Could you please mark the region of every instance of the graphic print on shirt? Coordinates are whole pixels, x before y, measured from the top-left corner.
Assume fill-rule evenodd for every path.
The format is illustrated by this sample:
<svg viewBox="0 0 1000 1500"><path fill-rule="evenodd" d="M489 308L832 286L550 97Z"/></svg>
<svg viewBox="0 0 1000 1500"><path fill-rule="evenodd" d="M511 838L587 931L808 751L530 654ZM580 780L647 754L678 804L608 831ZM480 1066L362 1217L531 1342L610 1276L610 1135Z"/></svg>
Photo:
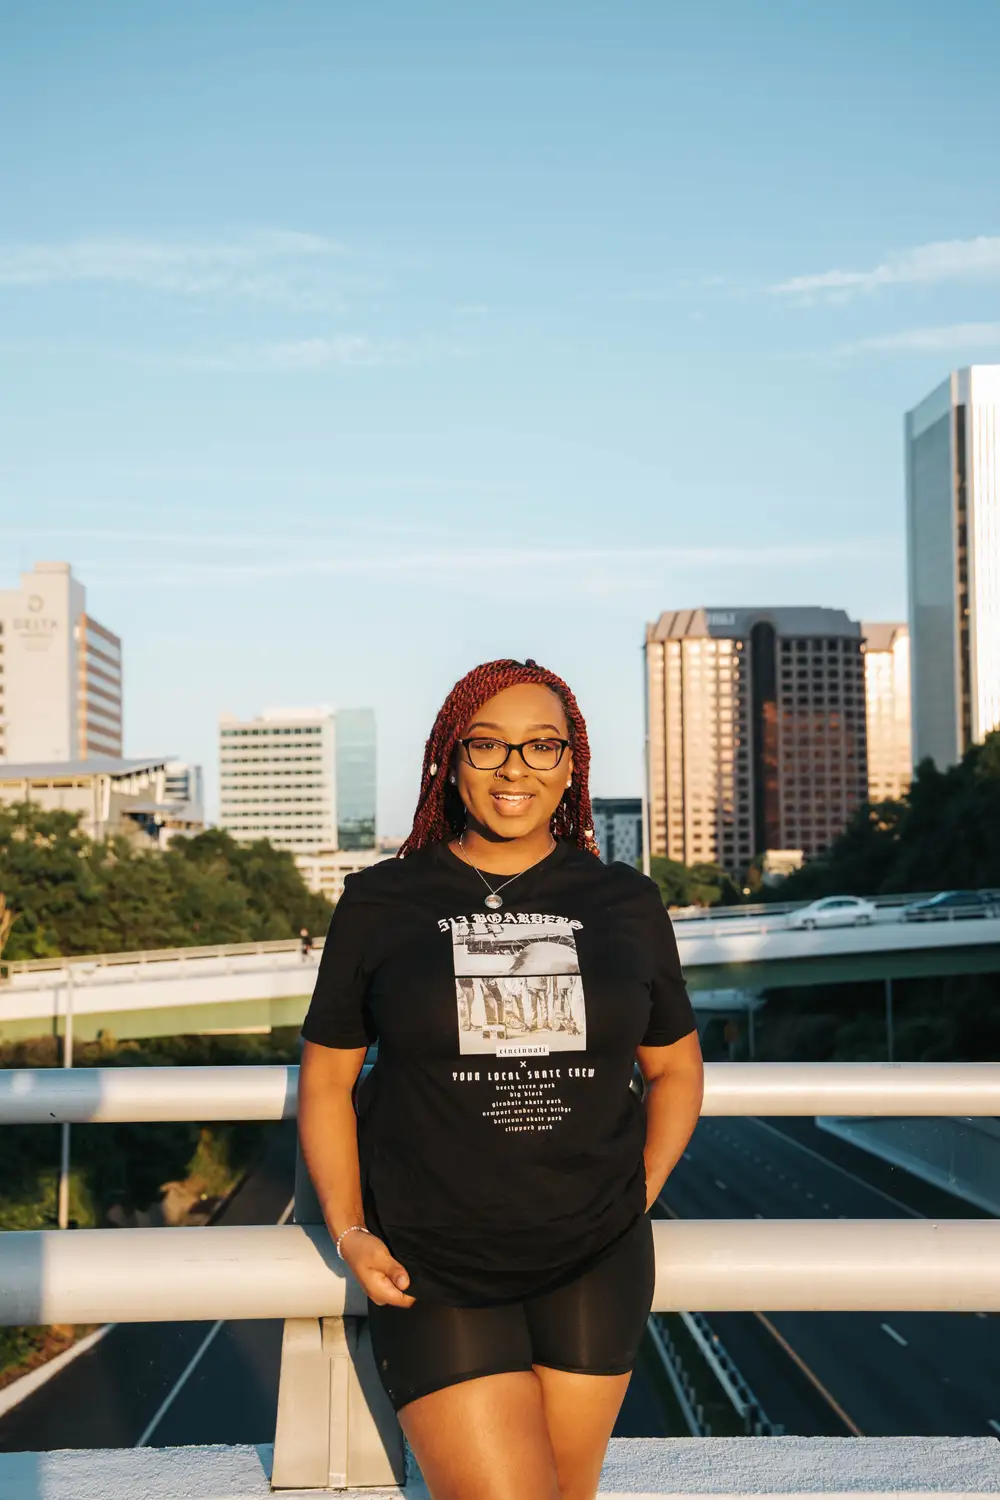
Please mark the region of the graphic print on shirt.
<svg viewBox="0 0 1000 1500"><path fill-rule="evenodd" d="M540 1056L559 1051L582 1051L586 1049L586 1009L574 930L580 924L561 919L503 922L473 917L470 921L452 923L452 934L460 1053L506 1056Z"/></svg>

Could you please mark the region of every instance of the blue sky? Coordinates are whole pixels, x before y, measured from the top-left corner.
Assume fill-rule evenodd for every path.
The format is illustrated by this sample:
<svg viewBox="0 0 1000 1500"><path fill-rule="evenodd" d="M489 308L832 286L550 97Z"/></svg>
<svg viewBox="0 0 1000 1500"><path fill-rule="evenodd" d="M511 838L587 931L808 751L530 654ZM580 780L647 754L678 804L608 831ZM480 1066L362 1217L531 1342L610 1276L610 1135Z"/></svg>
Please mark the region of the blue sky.
<svg viewBox="0 0 1000 1500"><path fill-rule="evenodd" d="M88 588L91 611L125 638L128 753L168 751L204 762L214 786L216 714L279 705L373 703L380 722L380 820L383 831L406 831L423 739L446 688L472 663L494 655L533 655L570 679L592 724L595 794L638 793L641 761L643 623L667 607L823 603L867 619L906 617L901 415L955 365L1000 360L1000 107L996 85L1000 8L994 2L801 4L801 0L474 5L389 0L87 5L38 1L6 10L0 69L0 489L5 584L37 558L68 558Z"/></svg>

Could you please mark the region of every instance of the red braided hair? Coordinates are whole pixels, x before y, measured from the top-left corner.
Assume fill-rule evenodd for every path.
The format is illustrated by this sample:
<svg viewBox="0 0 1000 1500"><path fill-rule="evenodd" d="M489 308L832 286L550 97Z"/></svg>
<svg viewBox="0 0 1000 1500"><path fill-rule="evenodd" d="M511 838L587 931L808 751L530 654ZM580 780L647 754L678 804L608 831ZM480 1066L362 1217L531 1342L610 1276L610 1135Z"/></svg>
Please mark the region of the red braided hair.
<svg viewBox="0 0 1000 1500"><path fill-rule="evenodd" d="M418 802L412 828L397 854L401 858L429 844L459 836L465 826L465 809L456 788L450 783L447 774L459 736L474 714L488 701L508 687L523 684L540 684L552 689L561 700L567 717L573 757L573 777L550 822L554 837L571 840L580 848L597 855L589 788L590 751L585 721L572 691L562 679L529 658L524 662L508 659L492 660L473 669L455 684L438 714L425 747Z"/></svg>

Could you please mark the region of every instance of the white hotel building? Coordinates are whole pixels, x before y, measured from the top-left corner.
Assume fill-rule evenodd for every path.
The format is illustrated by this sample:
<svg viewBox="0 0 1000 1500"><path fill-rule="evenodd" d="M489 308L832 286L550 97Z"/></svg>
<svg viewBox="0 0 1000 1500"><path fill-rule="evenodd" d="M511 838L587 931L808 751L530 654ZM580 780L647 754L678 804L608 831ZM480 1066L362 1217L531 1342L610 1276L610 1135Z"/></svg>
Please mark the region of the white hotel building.
<svg viewBox="0 0 1000 1500"><path fill-rule="evenodd" d="M263 838L299 859L337 848L335 757L335 717L329 708L293 710L270 710L251 720L222 714L219 721L220 825L243 843Z"/></svg>
<svg viewBox="0 0 1000 1500"><path fill-rule="evenodd" d="M81 761L96 757L122 757L122 656L120 639L86 612L86 592L66 562L38 562L32 572L22 574L19 588L0 590L0 761L24 764Z"/></svg>
<svg viewBox="0 0 1000 1500"><path fill-rule="evenodd" d="M942 769L957 762L968 748L1000 725L1000 364L956 370L906 416L906 471L910 634L912 655L913 751L915 764L928 756Z"/></svg>

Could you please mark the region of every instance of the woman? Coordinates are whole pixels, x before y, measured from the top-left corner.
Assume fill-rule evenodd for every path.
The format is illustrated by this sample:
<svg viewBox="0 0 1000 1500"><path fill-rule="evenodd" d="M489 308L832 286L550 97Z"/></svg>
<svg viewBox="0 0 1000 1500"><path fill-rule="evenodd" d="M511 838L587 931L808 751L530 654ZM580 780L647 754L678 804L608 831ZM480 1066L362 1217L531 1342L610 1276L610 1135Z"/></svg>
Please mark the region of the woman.
<svg viewBox="0 0 1000 1500"><path fill-rule="evenodd" d="M451 690L427 742L415 821L399 857L349 877L327 937L304 1035L299 1111L302 1148L336 1247L369 1297L371 1341L379 1371L434 1500L591 1500L650 1308L655 1270L648 1212L693 1132L701 1102L701 1056L670 923L655 885L629 866L599 862L591 824L587 731L574 696L561 679L533 663L502 660L476 667ZM378 1060L354 1094L368 1045L378 1040ZM629 1087L636 1059L646 1082L644 1109Z"/></svg>

